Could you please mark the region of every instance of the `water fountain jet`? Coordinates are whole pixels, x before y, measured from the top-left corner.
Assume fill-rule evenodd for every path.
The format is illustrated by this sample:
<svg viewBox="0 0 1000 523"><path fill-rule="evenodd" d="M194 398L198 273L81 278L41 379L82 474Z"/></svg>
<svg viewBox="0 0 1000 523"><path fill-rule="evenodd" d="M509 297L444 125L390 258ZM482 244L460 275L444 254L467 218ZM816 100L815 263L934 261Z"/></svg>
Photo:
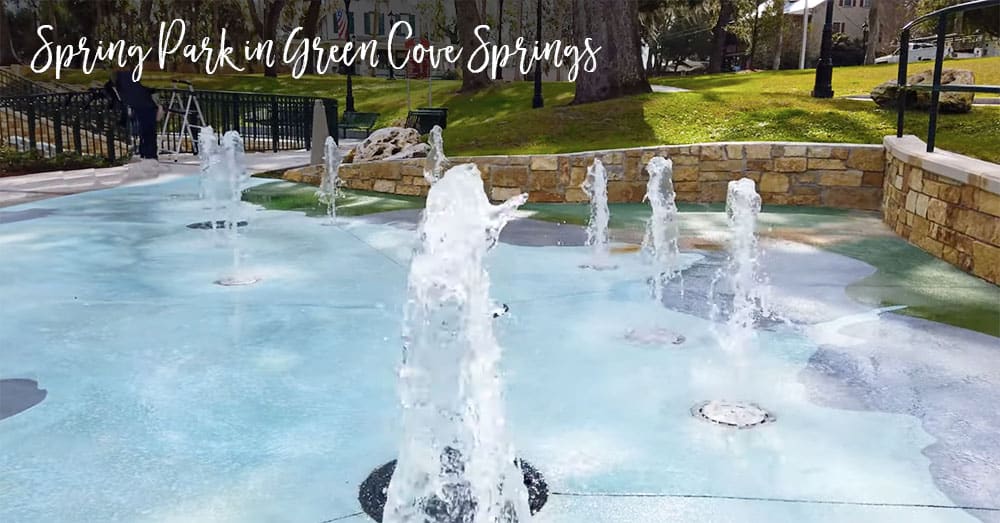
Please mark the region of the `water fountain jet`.
<svg viewBox="0 0 1000 523"><path fill-rule="evenodd" d="M481 176L475 165L465 164L451 169L431 186L419 228L421 243L411 262L404 326L404 360L399 374L404 436L398 460L377 468L361 486L359 498L371 518L389 523L526 523L544 502L546 489L543 480L529 464L515 458L513 446L507 437L499 367L501 349L493 335L493 307L489 294L489 276L484 267L485 254L495 245L501 230L527 198L523 193L497 206L490 204L483 187Z"/></svg>
<svg viewBox="0 0 1000 523"><path fill-rule="evenodd" d="M662 302L664 288L672 279L680 277L679 260L679 238L678 209L676 205L672 179L672 161L661 157L654 157L648 164L646 170L650 174L644 199L650 203L651 215L646 224L646 230L642 245L642 250L654 271L650 278L653 295L657 302Z"/></svg>
<svg viewBox="0 0 1000 523"><path fill-rule="evenodd" d="M759 273L759 251L757 243L756 226L761 207L761 200L752 179L745 178L728 183L726 209L729 232L728 248L729 256L725 271L720 271L712 285L711 293L715 299L713 311L713 318L720 316L715 288L722 279L727 282L733 293L732 306L729 315L717 336L722 347L731 356L730 360L738 375L733 382L740 383L742 376L741 370L751 348L757 345L755 326L760 317L770 314L766 299L766 283L761 281ZM693 415L701 419L725 426L744 429L775 421L775 416L752 402L721 400L712 400L696 404L691 410Z"/></svg>
<svg viewBox="0 0 1000 523"><path fill-rule="evenodd" d="M324 170L321 183L317 193L320 202L327 206L327 220L322 224L329 226L336 225L336 199L339 195L339 168L343 161L343 157L333 137L327 136L324 146L325 151L324 158Z"/></svg>
<svg viewBox="0 0 1000 523"><path fill-rule="evenodd" d="M590 263L581 265L581 267L599 270L615 269L617 266L610 263L609 256L609 237L608 230L610 218L610 213L608 205L608 176L607 171L600 159L595 158L594 163L588 168L587 177L581 187L590 199L590 216L587 229L587 245L592 247L592 259Z"/></svg>
<svg viewBox="0 0 1000 523"><path fill-rule="evenodd" d="M242 139L236 131L228 131L222 137L221 146L214 155L218 158L210 163L214 167L208 172L212 179L213 194L215 199L221 198L225 219L222 223L232 254L232 264L228 275L219 279L214 283L224 286L243 286L257 283L259 278L244 274L241 268L241 255L238 228L243 207L242 194L248 178L248 173L244 161L244 147ZM217 225L218 221L213 220L212 224Z"/></svg>

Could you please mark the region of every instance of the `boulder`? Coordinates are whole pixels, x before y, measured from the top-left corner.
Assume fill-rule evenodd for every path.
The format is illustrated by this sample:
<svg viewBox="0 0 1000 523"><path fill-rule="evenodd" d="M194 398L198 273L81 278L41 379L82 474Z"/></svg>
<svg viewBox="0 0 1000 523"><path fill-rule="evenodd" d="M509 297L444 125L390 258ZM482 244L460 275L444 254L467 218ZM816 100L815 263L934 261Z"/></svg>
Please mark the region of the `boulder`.
<svg viewBox="0 0 1000 523"><path fill-rule="evenodd" d="M940 94L939 101L939 111L946 113L965 113L971 110L974 99L974 93L945 92ZM898 89L896 80L890 80L875 87L871 93L871 97L879 107L893 109L897 108ZM975 84L975 78L971 71L956 69L946 69L942 71L941 85L958 84ZM927 110L931 107L932 92L928 91L907 91L906 107ZM929 70L911 75L907 79L907 85L926 84L933 84L933 70Z"/></svg>
<svg viewBox="0 0 1000 523"><path fill-rule="evenodd" d="M376 130L365 140L355 148L352 161L356 163L368 162L388 159L405 151L420 143L420 134L414 129L395 127L390 127Z"/></svg>
<svg viewBox="0 0 1000 523"><path fill-rule="evenodd" d="M384 159L389 160L397 160L415 158L425 158L431 147L426 143L418 143L406 146L402 151L387 158Z"/></svg>

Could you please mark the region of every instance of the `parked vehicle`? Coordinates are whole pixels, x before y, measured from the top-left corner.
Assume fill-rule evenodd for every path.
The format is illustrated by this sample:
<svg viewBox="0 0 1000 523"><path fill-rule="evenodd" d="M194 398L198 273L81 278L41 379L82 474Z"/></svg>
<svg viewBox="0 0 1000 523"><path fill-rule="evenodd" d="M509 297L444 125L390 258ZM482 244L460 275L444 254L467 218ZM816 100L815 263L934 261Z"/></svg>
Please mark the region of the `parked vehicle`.
<svg viewBox="0 0 1000 523"><path fill-rule="evenodd" d="M908 62L930 61L934 61L937 47L934 43L909 42ZM876 58L875 64L892 63L898 63L900 52L898 47L892 54ZM946 57L951 55L950 45L945 51Z"/></svg>

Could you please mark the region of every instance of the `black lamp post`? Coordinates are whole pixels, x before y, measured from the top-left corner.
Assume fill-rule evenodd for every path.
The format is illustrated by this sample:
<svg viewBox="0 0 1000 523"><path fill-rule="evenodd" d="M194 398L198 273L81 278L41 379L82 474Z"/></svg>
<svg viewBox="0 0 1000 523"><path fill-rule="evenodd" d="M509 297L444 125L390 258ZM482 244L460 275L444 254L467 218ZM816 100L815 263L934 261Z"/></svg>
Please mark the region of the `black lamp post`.
<svg viewBox="0 0 1000 523"><path fill-rule="evenodd" d="M811 95L816 98L832 98L834 94L832 87L833 61L832 60L832 30L834 7L834 0L827 0L826 5L826 16L822 36L821 56L817 65L814 88Z"/></svg>
<svg viewBox="0 0 1000 523"><path fill-rule="evenodd" d="M503 42L503 24L504 4L504 0L499 0L498 21L498 47L502 48ZM503 69L502 67L498 69L498 79L503 80Z"/></svg>
<svg viewBox="0 0 1000 523"><path fill-rule="evenodd" d="M542 92L542 76L541 63L539 60L536 65L534 80L534 95L532 107L536 109L544 107L544 100ZM536 39L537 45L541 45L542 33L542 0L537 0L536 19Z"/></svg>
<svg viewBox="0 0 1000 523"><path fill-rule="evenodd" d="M355 102L354 98L352 77L354 72L355 65L352 63L351 65L346 67L347 81L347 91L345 112L355 112ZM350 26L351 17L350 8L351 0L344 0L345 4L345 15L348 26L348 40L353 42L354 36L352 29Z"/></svg>

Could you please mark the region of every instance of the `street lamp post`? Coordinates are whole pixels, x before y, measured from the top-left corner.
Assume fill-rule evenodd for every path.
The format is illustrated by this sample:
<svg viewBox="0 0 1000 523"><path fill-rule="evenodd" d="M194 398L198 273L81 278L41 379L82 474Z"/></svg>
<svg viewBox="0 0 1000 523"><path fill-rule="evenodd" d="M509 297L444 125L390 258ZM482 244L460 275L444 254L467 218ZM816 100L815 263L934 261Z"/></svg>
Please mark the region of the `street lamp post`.
<svg viewBox="0 0 1000 523"><path fill-rule="evenodd" d="M534 95L532 107L536 109L544 107L544 100L542 90L542 78L541 61L537 61L536 65L534 81ZM541 45L542 37L542 0L537 0L536 9L536 45Z"/></svg>
<svg viewBox="0 0 1000 523"><path fill-rule="evenodd" d="M355 112L355 102L353 90L353 83L352 78L354 70L354 65L353 62L350 66L346 66L347 80L347 91L345 112ZM350 25L351 17L350 8L351 0L344 0L345 4L345 15L348 26L348 40L353 41L354 34Z"/></svg>
<svg viewBox="0 0 1000 523"><path fill-rule="evenodd" d="M811 97L820 98L832 98L834 94L832 87L833 61L832 60L832 29L834 8L834 4L833 0L827 0L826 5L826 17L822 35L821 55L816 69L815 82Z"/></svg>

